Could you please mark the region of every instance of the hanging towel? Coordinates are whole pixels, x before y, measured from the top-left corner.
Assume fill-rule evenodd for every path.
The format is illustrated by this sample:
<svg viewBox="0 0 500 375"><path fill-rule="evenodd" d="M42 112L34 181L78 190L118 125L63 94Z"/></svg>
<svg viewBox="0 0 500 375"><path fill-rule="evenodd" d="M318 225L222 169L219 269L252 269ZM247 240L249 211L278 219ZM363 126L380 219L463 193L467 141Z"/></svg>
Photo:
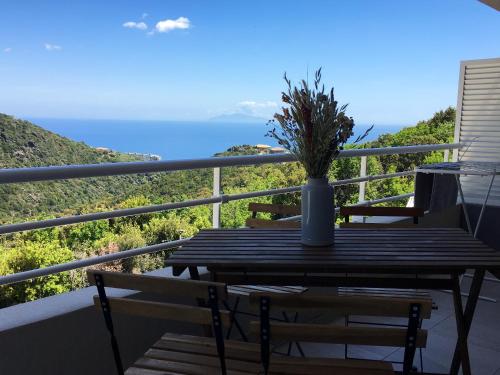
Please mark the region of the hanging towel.
<svg viewBox="0 0 500 375"><path fill-rule="evenodd" d="M456 206L457 200L458 188L455 175L447 174L435 174L434 177L432 187L432 191L429 208L429 213L437 212L441 211L452 206Z"/></svg>

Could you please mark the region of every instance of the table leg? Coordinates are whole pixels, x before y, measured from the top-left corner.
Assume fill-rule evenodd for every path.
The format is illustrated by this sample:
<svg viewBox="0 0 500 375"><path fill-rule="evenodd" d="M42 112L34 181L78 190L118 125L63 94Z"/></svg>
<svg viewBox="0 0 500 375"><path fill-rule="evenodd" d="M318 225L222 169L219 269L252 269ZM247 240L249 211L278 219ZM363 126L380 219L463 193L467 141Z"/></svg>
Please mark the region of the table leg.
<svg viewBox="0 0 500 375"><path fill-rule="evenodd" d="M460 181L459 175L455 175L457 185L460 195L461 202L467 224L468 232L472 234L474 238L477 238L478 231L481 223L482 219L491 190L495 179L495 175L492 176L487 193L486 193L485 197L476 225L474 232L472 231L472 227L465 200L464 195ZM497 303L496 299L485 297L479 296L480 299L490 302ZM463 293L462 295L468 297L468 294ZM463 275L460 280L461 283Z"/></svg>
<svg viewBox="0 0 500 375"><path fill-rule="evenodd" d="M469 215L467 210L467 206L465 200L464 195L460 181L459 176L460 175L455 175L457 186L460 196L462 208L464 212L464 215L466 220L468 232L472 234L473 232L471 224Z"/></svg>
<svg viewBox="0 0 500 375"><path fill-rule="evenodd" d="M460 315L462 321L465 338L465 344L470 329L481 288L484 279L485 271L483 270L475 270L464 313L462 315L460 311L456 311L457 317ZM460 339L456 345L450 371L450 374L454 375L458 374L460 366L461 348ZM460 298L458 300L461 309L462 302ZM456 299L455 292L454 294L454 300ZM457 310L457 306L455 304L455 310ZM458 325L458 318L457 320L457 327ZM454 276L457 280L458 277Z"/></svg>
<svg viewBox="0 0 500 375"><path fill-rule="evenodd" d="M454 306L457 329L457 336L458 334L457 344L459 351L460 360L462 365L462 373L465 375L470 375L471 373L467 340L467 335L466 331L464 315L462 303L462 297L460 291L460 283L459 276L456 274L452 275L453 285L453 294Z"/></svg>
<svg viewBox="0 0 500 375"><path fill-rule="evenodd" d="M200 280L200 276L197 267L188 267L189 272L191 280L195 280L199 281Z"/></svg>
<svg viewBox="0 0 500 375"><path fill-rule="evenodd" d="M190 267L188 268L191 280L195 280L199 281L200 280L200 276L197 267ZM203 325L203 330L206 337L212 337L213 335L212 329L211 326L207 325ZM207 304L205 300L201 298L197 298L197 302L198 306L202 307L206 307L208 305Z"/></svg>
<svg viewBox="0 0 500 375"><path fill-rule="evenodd" d="M483 204L477 221L474 233L474 238L477 238L478 231L482 220L483 216L490 194L495 178L495 174L494 174L491 179L489 186L489 187L485 196Z"/></svg>

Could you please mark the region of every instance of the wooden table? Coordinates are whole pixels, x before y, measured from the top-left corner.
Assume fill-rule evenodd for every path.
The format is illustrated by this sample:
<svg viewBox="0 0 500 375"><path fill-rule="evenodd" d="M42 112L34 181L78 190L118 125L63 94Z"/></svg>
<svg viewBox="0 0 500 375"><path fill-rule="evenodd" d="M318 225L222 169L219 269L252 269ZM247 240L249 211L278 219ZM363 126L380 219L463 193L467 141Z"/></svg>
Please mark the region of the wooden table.
<svg viewBox="0 0 500 375"><path fill-rule="evenodd" d="M352 229L348 228L336 229L334 245L327 247L307 247L300 244L300 229L241 229L203 230L167 260L167 264L173 266L174 275L178 275L188 268L192 278L199 278L197 267L206 266L215 280L232 284L254 284L321 286L356 286L433 289L437 290L448 289L453 291L458 338L450 373L457 374L462 362L463 374L471 374L467 345L467 339L485 272L490 269L494 274L500 274L500 254L459 228L415 228ZM466 306L464 311L460 292L459 277L467 269L475 269Z"/></svg>

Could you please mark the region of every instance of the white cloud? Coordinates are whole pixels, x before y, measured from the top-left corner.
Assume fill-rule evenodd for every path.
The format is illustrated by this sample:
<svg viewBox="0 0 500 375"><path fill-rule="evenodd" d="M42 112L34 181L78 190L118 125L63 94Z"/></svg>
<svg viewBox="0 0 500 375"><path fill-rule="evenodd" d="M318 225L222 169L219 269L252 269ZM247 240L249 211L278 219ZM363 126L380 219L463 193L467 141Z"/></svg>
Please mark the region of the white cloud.
<svg viewBox="0 0 500 375"><path fill-rule="evenodd" d="M242 101L237 104L241 108L250 110L263 109L275 108L277 107L277 103L272 101L259 102L246 100L248 101Z"/></svg>
<svg viewBox="0 0 500 375"><path fill-rule="evenodd" d="M238 112L249 115L263 117L271 115L274 110L278 107L277 103L272 101L267 101L259 102L251 100L240 101L237 105L238 107Z"/></svg>
<svg viewBox="0 0 500 375"><path fill-rule="evenodd" d="M48 43L45 43L44 46L47 51L58 51L62 50L62 47L59 45L52 44Z"/></svg>
<svg viewBox="0 0 500 375"><path fill-rule="evenodd" d="M190 20L188 18L184 17L180 17L174 20L170 19L165 19L167 20L160 21L156 24L155 28L157 32L164 33L169 32L176 29L189 29L191 26Z"/></svg>
<svg viewBox="0 0 500 375"><path fill-rule="evenodd" d="M143 22L139 22L130 21L123 23L122 27L133 29L146 30L148 26L147 25L147 24Z"/></svg>
<svg viewBox="0 0 500 375"><path fill-rule="evenodd" d="M8 48L4 48L3 51L5 53L9 53L13 50L12 49L11 47L6 47Z"/></svg>

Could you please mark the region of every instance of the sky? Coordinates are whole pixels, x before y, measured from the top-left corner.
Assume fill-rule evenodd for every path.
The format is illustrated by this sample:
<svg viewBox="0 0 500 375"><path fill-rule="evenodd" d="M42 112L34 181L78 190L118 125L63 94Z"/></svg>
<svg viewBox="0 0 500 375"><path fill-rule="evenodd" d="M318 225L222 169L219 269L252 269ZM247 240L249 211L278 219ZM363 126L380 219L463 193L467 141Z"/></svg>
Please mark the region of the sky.
<svg viewBox="0 0 500 375"><path fill-rule="evenodd" d="M334 87L339 103L349 103L348 112L358 123L394 125L411 124L456 103L460 60L500 57L500 13L476 0L364 0L253 1L159 0L80 1L54 0L1 0L0 47L0 112L23 117L159 120L203 120L223 114L240 113L269 118L279 109L284 71L294 81L311 78L315 69L322 67L325 85Z"/></svg>

